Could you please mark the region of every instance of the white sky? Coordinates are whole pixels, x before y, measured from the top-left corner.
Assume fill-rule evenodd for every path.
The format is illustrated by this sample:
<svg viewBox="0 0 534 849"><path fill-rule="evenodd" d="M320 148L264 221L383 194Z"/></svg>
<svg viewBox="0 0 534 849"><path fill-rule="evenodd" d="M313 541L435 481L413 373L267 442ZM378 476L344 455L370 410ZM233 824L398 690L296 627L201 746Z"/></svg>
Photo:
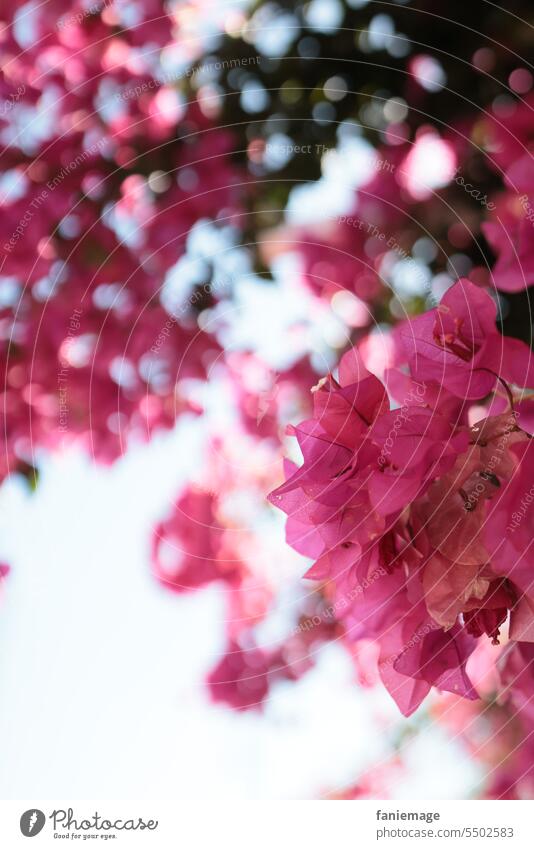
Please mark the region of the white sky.
<svg viewBox="0 0 534 849"><path fill-rule="evenodd" d="M46 460L37 494L30 495L21 483L11 479L0 491L2 553L13 568L5 587L0 619L0 746L0 798L76 798L312 798L352 782L361 770L388 752L388 737L399 730L403 721L384 691L361 691L354 685L351 664L340 648L327 647L317 668L296 684L276 686L263 714L240 714L209 704L202 681L224 645L224 608L217 588L182 597L163 590L150 576L147 549L154 520L166 512L185 469L183 429L136 450L110 469L94 467L81 456L67 455ZM394 791L398 797L462 798L477 778L477 771L459 746L444 744L443 731L433 727L406 750L413 769Z"/></svg>

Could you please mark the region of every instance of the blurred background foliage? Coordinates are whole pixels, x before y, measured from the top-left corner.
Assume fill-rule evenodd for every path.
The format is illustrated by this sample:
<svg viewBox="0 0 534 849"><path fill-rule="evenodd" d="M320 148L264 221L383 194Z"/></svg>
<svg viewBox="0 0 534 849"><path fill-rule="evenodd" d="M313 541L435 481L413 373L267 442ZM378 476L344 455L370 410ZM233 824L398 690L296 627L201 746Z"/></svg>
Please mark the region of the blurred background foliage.
<svg viewBox="0 0 534 849"><path fill-rule="evenodd" d="M389 2L358 0L313 0L307 3L269 0L250 5L245 26L239 14L228 22L226 35L215 40L210 52L188 74L184 82L191 96L203 98L219 124L230 127L236 136L234 158L247 167L255 186L249 194L250 212L244 228L244 240L253 250L256 270L268 279L269 271L255 248L263 231L281 223L291 189L321 176L325 153L349 137L362 137L377 148L389 145L393 159L398 145L413 143L419 132L432 127L463 151L461 176L480 191L478 197L471 197L455 180L439 191L440 203L410 203L410 219L405 218L398 236L399 245L408 252L427 227L438 249L428 261L433 276L448 272L452 277L462 276L465 267L476 267L484 275L496 259L479 226L485 211L480 197L489 198L502 187L502 174L489 166L484 150L487 143L486 121L491 114L504 123L523 93L510 87L511 76L533 47L532 4L527 0L514 0L502 8L485 0L467 4L458 0L424 0ZM503 332L531 341L531 307L527 291L500 298ZM419 312L428 306L423 298L414 298L406 305L409 312ZM474 235L467 239L451 230L461 220ZM377 320L388 319L388 309L377 303ZM404 203L400 187L398 204Z"/></svg>

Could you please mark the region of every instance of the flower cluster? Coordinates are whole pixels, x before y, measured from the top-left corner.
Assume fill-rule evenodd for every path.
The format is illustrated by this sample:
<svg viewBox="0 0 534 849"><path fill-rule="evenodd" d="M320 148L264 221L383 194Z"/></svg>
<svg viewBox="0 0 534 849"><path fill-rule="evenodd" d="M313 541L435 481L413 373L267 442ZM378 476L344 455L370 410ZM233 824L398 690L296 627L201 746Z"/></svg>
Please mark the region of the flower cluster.
<svg viewBox="0 0 534 849"><path fill-rule="evenodd" d="M218 579L234 585L238 585L244 568L224 540L224 529L217 521L216 512L217 500L213 493L190 487L178 500L170 517L160 523L154 528L152 559L155 575L164 585L176 592L188 592Z"/></svg>
<svg viewBox="0 0 534 849"><path fill-rule="evenodd" d="M36 6L7 3L0 47L0 92L13 105L0 118L0 136L4 165L0 195L0 295L0 367L2 374L2 429L4 436L0 477L34 464L36 450L76 441L99 460L110 461L122 454L132 436L145 439L157 427L171 427L187 403L182 387L184 378L201 378L220 349L215 339L198 326L196 304L172 313L162 294L168 273L185 251L188 234L197 222L221 218L227 225L237 208L241 175L228 158L232 140L225 130L214 129L197 101L189 104L163 66L167 50L180 51L180 33L161 1L105 4L61 3L54 1ZM133 98L123 95L148 82L147 90Z"/></svg>
<svg viewBox="0 0 534 849"><path fill-rule="evenodd" d="M373 639L379 646L378 663L381 679L405 715L416 709L432 686L473 699L478 696L465 667L479 637L486 635L495 643L510 614L510 637L519 642L534 640L531 576L534 567L526 521L511 534L506 531L524 491L528 492L533 471L528 402L521 389L534 385L534 367L529 349L519 341L501 336L495 325L496 307L490 296L466 280L459 280L444 296L438 308L405 323L401 331L408 371L388 371L385 383L401 405L391 408L385 385L366 369L354 348L341 359L337 376L330 374L314 388L314 416L293 429L304 459L300 468L287 461L287 479L269 498L287 514L287 540L297 551L315 560L306 577L328 583L348 640Z"/></svg>
<svg viewBox="0 0 534 849"><path fill-rule="evenodd" d="M524 102L516 103L505 124L492 112L486 122L490 150L489 161L493 167L503 178L503 189L495 197L495 210L490 219L482 225L482 230L497 256L497 261L492 271L493 279L497 288L509 292L517 292L534 283L534 242L532 237L534 222L534 164L532 158L533 135L532 130L532 109L533 99L530 95Z"/></svg>

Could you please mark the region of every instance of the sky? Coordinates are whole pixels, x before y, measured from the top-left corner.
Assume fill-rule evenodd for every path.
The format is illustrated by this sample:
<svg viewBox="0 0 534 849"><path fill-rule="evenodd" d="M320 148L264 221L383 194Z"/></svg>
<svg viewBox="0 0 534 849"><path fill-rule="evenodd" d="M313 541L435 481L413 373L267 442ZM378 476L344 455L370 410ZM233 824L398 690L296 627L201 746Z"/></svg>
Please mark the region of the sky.
<svg viewBox="0 0 534 849"><path fill-rule="evenodd" d="M195 429L186 421L177 430L131 452L111 468L96 467L77 453L43 458L41 482L33 495L19 479L10 479L0 490L1 553L13 567L2 598L0 621L0 741L0 797L40 799L127 798L283 799L314 798L351 784L366 767L377 762L389 751L388 741L403 721L384 690L360 690L354 683L351 662L341 649L331 644L321 652L317 667L297 683L276 685L263 712L240 714L210 703L202 680L225 646L223 597L216 587L180 597L167 591L151 578L148 554L151 527L166 511L194 453L183 450L184 440L194 443ZM461 798L475 787L480 775L458 743L444 745L444 733L432 724L406 746L409 774L392 790L398 798Z"/></svg>

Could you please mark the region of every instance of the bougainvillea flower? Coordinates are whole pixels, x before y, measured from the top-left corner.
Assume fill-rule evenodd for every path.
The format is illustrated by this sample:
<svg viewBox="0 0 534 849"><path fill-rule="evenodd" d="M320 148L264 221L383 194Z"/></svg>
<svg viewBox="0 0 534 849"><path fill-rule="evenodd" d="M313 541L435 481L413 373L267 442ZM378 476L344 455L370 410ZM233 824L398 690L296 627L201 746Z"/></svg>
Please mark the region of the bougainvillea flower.
<svg viewBox="0 0 534 849"><path fill-rule="evenodd" d="M243 569L238 557L225 546L224 529L217 516L217 498L211 493L190 487L180 497L171 516L157 525L154 530L152 544L152 562L155 575L165 586L177 592L187 592L215 581L238 585Z"/></svg>
<svg viewBox="0 0 534 849"><path fill-rule="evenodd" d="M529 413L515 408L514 383L522 387L533 377L528 349L516 340L506 340L495 330L496 308L491 298L468 281L459 281L444 297L439 307L403 328L411 373L394 372L387 376L404 399L400 407L389 409L382 384L365 369L355 350L342 358L337 376L329 375L315 388L313 417L294 429L302 453L303 465L286 464L287 480L269 498L288 514L287 539L297 550L316 559L305 577L331 585L339 620L349 644L360 639L376 641L379 675L403 713L413 713L432 686L472 699L478 697L465 668L479 638L499 642L501 630L510 616L511 638L526 641L534 637L534 594L530 588L534 566L528 521L522 522L534 501L531 440L518 421ZM493 389L496 394L486 405L470 404L470 400L487 396Z"/></svg>
<svg viewBox="0 0 534 849"><path fill-rule="evenodd" d="M508 169L505 182L507 191L496 199L496 208L490 220L482 224L481 228L491 246L497 255L497 261L492 271L492 276L497 288L507 292L518 292L534 283L534 249L533 244L534 208L534 164L531 154L525 154Z"/></svg>
<svg viewBox="0 0 534 849"><path fill-rule="evenodd" d="M513 473L496 494L490 517L484 528L485 542L495 573L510 578L524 593L534 598L534 549L532 533L532 518L534 514L534 451L531 440L515 442L509 449L516 462Z"/></svg>
<svg viewBox="0 0 534 849"><path fill-rule="evenodd" d="M522 387L534 385L534 361L531 352L525 344L518 340L502 336L496 328L496 306L491 297L468 280L462 278L448 290L437 308L405 323L402 334L412 376L421 381L434 381L459 397L470 399L482 398L491 392L499 378Z"/></svg>
<svg viewBox="0 0 534 849"><path fill-rule="evenodd" d="M226 653L221 659L208 676L207 683L212 699L225 703L237 710L247 710L253 708L260 708L269 691L268 675L270 663L268 654L257 647L243 648L235 642L230 644Z"/></svg>
<svg viewBox="0 0 534 849"><path fill-rule="evenodd" d="M534 683L534 643L515 643L511 642L504 650L499 663L499 668L502 685L500 696L501 699L509 698L517 712L531 723L534 719L534 702L532 698L532 690Z"/></svg>

